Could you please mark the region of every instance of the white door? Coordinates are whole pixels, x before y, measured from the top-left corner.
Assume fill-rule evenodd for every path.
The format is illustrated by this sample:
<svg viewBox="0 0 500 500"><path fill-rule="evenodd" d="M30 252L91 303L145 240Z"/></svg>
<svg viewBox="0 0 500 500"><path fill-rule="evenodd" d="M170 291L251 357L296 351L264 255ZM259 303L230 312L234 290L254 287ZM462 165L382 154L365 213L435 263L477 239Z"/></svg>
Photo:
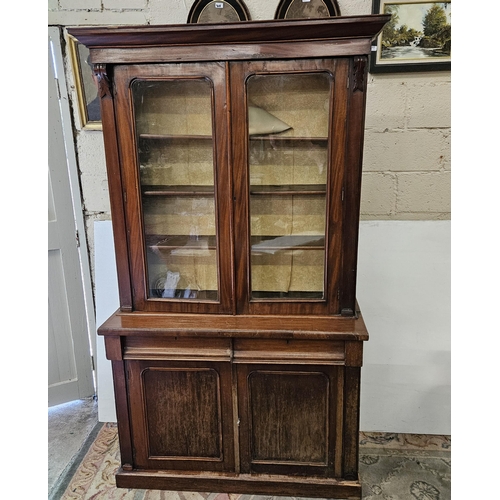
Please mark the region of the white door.
<svg viewBox="0 0 500 500"><path fill-rule="evenodd" d="M87 256L80 246L78 233L84 241L84 229L77 227L83 223L78 184L72 181L73 170L76 172L76 160L73 143L67 92L64 80L62 57L58 29L49 27L48 46L48 198L48 385L48 405L50 406L95 395L92 365L89 317L87 313L85 287L88 265L82 266Z"/></svg>

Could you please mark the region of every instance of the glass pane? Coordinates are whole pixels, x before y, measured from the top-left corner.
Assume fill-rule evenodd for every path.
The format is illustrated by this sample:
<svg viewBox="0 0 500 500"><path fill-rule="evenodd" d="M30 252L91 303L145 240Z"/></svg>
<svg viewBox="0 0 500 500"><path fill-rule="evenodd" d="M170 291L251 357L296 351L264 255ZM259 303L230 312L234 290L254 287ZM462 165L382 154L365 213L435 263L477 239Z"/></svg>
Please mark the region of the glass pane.
<svg viewBox="0 0 500 500"><path fill-rule="evenodd" d="M255 75L247 80L249 144L251 263L251 298L324 299L325 273L326 191L328 163L328 139L331 91L331 76L327 73L308 74Z"/></svg>
<svg viewBox="0 0 500 500"><path fill-rule="evenodd" d="M143 209L148 282L148 298L179 299L218 300L217 240L216 231L214 176L214 159L212 133L212 84L206 79L150 81L137 80L132 85L139 155L141 192Z"/></svg>

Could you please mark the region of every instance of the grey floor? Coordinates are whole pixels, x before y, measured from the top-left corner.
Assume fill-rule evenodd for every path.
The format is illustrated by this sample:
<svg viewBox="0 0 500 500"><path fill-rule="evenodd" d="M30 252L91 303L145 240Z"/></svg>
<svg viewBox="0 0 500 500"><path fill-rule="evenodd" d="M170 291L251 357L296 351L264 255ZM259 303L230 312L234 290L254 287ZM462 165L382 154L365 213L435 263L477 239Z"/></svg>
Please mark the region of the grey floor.
<svg viewBox="0 0 500 500"><path fill-rule="evenodd" d="M84 453L86 444L99 427L97 408L97 402L92 398L88 398L48 408L48 486L49 498L55 500L59 499L58 492L64 484L64 480L69 474L72 465L79 454Z"/></svg>

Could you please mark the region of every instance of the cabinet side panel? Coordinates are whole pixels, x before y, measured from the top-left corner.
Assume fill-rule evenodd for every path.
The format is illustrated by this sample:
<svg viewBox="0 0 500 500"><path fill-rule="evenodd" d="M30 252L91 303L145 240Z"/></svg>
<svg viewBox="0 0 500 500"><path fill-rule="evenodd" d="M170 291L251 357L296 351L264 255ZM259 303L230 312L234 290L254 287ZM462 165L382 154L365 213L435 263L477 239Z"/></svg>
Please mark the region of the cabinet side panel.
<svg viewBox="0 0 500 500"><path fill-rule="evenodd" d="M344 390L345 394L344 420L343 451L343 477L346 479L357 479L358 475L359 443L359 412L360 390L360 375L361 369L358 367L345 367L345 386Z"/></svg>

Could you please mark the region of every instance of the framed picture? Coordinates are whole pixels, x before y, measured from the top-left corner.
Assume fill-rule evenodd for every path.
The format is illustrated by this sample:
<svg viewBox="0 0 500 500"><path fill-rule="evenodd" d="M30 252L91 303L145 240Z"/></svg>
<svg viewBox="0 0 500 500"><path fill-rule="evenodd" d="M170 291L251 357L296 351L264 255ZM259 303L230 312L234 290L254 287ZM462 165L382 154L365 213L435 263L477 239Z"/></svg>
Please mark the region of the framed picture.
<svg viewBox="0 0 500 500"><path fill-rule="evenodd" d="M101 130L102 128L97 82L93 73L89 58L89 49L80 43L72 36L68 35L68 46L75 83L79 111L82 127L88 129Z"/></svg>
<svg viewBox="0 0 500 500"><path fill-rule="evenodd" d="M280 0L275 15L275 19L296 19L317 18L336 17L341 15L339 6L336 0Z"/></svg>
<svg viewBox="0 0 500 500"><path fill-rule="evenodd" d="M373 0L373 14L392 14L391 18L377 38L376 43L372 48L370 63L370 72L398 72L421 71L451 70L451 0L440 1L418 0Z"/></svg>
<svg viewBox="0 0 500 500"><path fill-rule="evenodd" d="M242 0L221 0L217 1L211 0L196 0L192 6L189 13L187 23L222 23L246 21L250 20L250 15L246 6Z"/></svg>

